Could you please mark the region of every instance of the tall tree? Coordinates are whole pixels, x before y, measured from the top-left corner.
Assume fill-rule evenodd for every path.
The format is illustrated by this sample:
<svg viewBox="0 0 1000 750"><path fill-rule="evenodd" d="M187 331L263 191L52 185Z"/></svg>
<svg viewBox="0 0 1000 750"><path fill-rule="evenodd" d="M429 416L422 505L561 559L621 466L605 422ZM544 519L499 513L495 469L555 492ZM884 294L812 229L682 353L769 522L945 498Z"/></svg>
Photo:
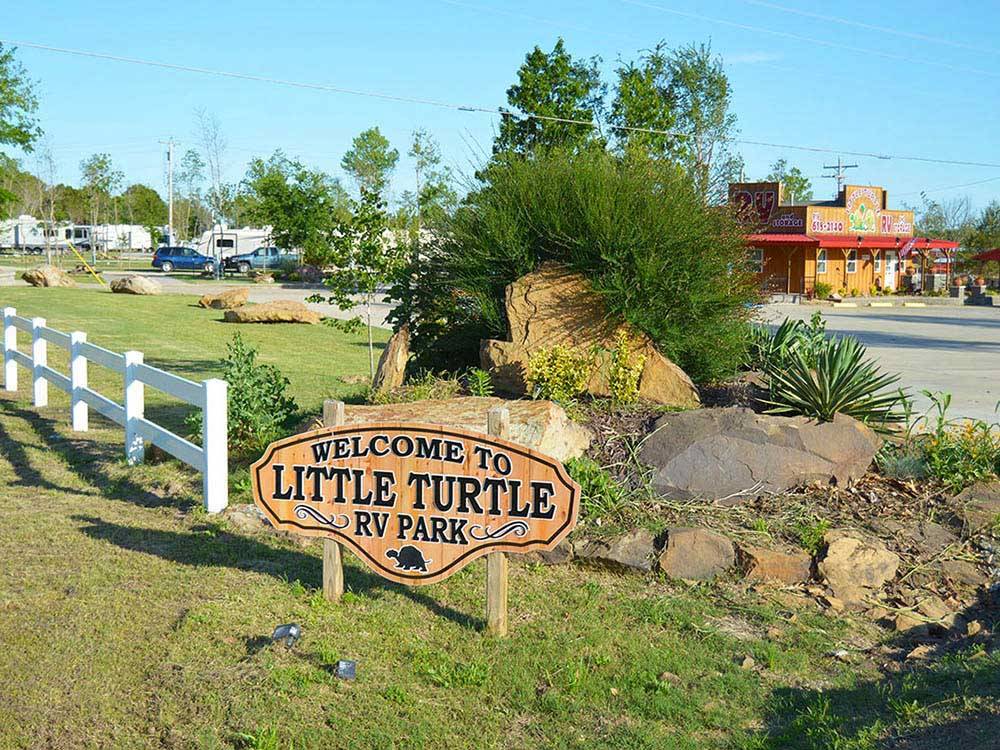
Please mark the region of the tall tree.
<svg viewBox="0 0 1000 750"><path fill-rule="evenodd" d="M1000 201L994 200L984 208L972 227L969 235L967 244L973 249L980 251L1000 247Z"/></svg>
<svg viewBox="0 0 1000 750"><path fill-rule="evenodd" d="M38 105L32 82L28 78L23 66L15 59L14 50L0 43L0 146L14 146L30 153L35 142L42 133L35 116ZM16 194L0 186L0 208L16 199ZM0 177L12 166L9 161L0 162Z"/></svg>
<svg viewBox="0 0 1000 750"><path fill-rule="evenodd" d="M185 239L192 237L197 228L192 225L192 220L197 214L197 207L201 206L203 201L202 190L205 178L205 164L199 153L193 149L188 149L181 158L178 169L175 175L175 190L180 196L180 200L175 199L175 212L179 221L180 236Z"/></svg>
<svg viewBox="0 0 1000 750"><path fill-rule="evenodd" d="M206 199L216 222L224 222L228 217L228 212L232 205L235 192L234 186L228 184L223 181L225 155L228 144L217 118L203 108L196 110L198 137L207 165L209 187Z"/></svg>
<svg viewBox="0 0 1000 750"><path fill-rule="evenodd" d="M434 223L457 205L457 194L453 186L453 179L450 168L443 166L438 145L426 130L418 129L413 132L413 140L407 155L413 160L416 182L416 192L405 196L404 202L415 218L417 230L429 223Z"/></svg>
<svg viewBox="0 0 1000 750"><path fill-rule="evenodd" d="M676 125L676 105L671 88L669 52L662 41L654 49L644 51L637 62L632 61L619 65L616 71L617 81L609 118L611 125L618 126L614 130L615 141L621 153L637 154L656 159L678 159L678 137L669 134L645 132L628 128L639 128L658 131L672 131Z"/></svg>
<svg viewBox="0 0 1000 750"><path fill-rule="evenodd" d="M106 219L107 208L111 201L111 195L119 189L123 178L122 172L115 169L109 154L105 153L97 153L81 162L80 167L82 178L82 184L87 196L90 212L91 224L100 224L102 218Z"/></svg>
<svg viewBox="0 0 1000 750"><path fill-rule="evenodd" d="M344 154L341 163L342 168L354 178L360 190L371 192L383 197L391 175L399 159L399 151L391 146L389 141L381 132L377 126L364 131L353 139L351 149Z"/></svg>
<svg viewBox="0 0 1000 750"><path fill-rule="evenodd" d="M672 100L676 103L677 129L684 134L681 159L700 194L706 202L724 202L729 183L738 176L742 163L742 158L731 149L731 139L736 135L736 116L730 111L731 89L721 58L713 54L709 45L695 45L691 44L673 51L669 59L670 83L669 89Z"/></svg>
<svg viewBox="0 0 1000 750"><path fill-rule="evenodd" d="M119 198L128 216L130 224L140 224L144 226L162 226L167 223L168 215L168 208L166 203L157 191L148 186L138 183L129 186Z"/></svg>
<svg viewBox="0 0 1000 750"><path fill-rule="evenodd" d="M915 231L917 235L957 241L964 244L970 237L976 221L969 198L965 197L940 201L930 199L923 194L921 205L912 209L915 216Z"/></svg>
<svg viewBox="0 0 1000 750"><path fill-rule="evenodd" d="M813 191L811 181L804 175L798 167L788 167L786 159L780 158L771 165L771 172L767 175L766 180L771 181L779 181L783 183L785 194L791 202L806 202L813 199Z"/></svg>
<svg viewBox="0 0 1000 750"><path fill-rule="evenodd" d="M339 182L320 171L309 170L299 162L290 160L280 151L276 151L268 160L256 159L250 163L244 183L251 199L247 205L247 219L260 226L271 225L272 239L279 247L301 249L305 262L322 266L332 261L331 238L338 220L348 220L348 195Z"/></svg>
<svg viewBox="0 0 1000 750"><path fill-rule="evenodd" d="M598 66L600 59L576 60L566 51L564 42L560 37L550 54L536 46L526 57L518 72L518 81L507 89L507 101L512 111L503 118L493 148L495 154L510 153L527 154L538 148L567 147L577 150L604 140L590 124L578 124L522 116L531 115L590 123L599 121L602 113L605 87L601 81Z"/></svg>

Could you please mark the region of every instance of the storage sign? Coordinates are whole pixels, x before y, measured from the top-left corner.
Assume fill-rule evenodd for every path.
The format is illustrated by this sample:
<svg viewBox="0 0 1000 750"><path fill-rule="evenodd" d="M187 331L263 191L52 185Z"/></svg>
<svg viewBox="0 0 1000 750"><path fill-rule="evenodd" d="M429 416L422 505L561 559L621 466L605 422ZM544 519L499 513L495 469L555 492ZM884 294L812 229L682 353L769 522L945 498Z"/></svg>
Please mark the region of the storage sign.
<svg viewBox="0 0 1000 750"><path fill-rule="evenodd" d="M331 537L353 549L372 570L391 580L411 585L428 584L444 579L478 557L494 551L520 553L551 549L571 531L577 520L580 490L559 461L505 440L468 431L427 424L369 424L315 430L274 442L250 469L255 502L277 528L305 535Z"/></svg>

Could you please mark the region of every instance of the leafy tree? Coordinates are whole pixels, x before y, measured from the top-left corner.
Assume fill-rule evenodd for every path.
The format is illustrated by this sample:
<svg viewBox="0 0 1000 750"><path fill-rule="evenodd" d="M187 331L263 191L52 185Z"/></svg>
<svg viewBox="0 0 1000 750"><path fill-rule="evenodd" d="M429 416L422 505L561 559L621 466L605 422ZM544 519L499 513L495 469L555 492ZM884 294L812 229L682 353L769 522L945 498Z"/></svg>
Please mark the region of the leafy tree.
<svg viewBox="0 0 1000 750"><path fill-rule="evenodd" d="M103 205L106 209L111 200L111 195L118 190L123 179L123 173L114 169L110 155L106 153L98 153L82 161L80 165L83 185L88 200L91 224L99 224L102 216L101 211Z"/></svg>
<svg viewBox="0 0 1000 750"><path fill-rule="evenodd" d="M166 203L160 195L153 189L145 185L137 183L129 186L117 200L122 204L129 219L128 223L146 226L162 226L166 224L168 217L168 208Z"/></svg>
<svg viewBox="0 0 1000 750"><path fill-rule="evenodd" d="M302 249L304 262L325 266L331 259L330 241L338 218L346 220L348 197L340 183L322 172L307 169L300 162L290 160L280 151L276 151L268 160L256 159L250 163L245 180L249 195L254 199L248 206L247 218L254 224L273 226L272 237L275 243L284 248Z"/></svg>
<svg viewBox="0 0 1000 750"><path fill-rule="evenodd" d="M699 192L707 202L724 202L729 182L736 178L742 165L742 159L729 148L736 131L736 116L730 111L731 89L721 58L713 54L709 45L692 45L672 51L669 61L669 94L676 107L677 129L684 134L681 159Z"/></svg>
<svg viewBox="0 0 1000 750"><path fill-rule="evenodd" d="M398 161L399 153L381 133L377 126L364 131L354 138L351 149L344 154L341 163L342 168L355 179L360 191L366 191L382 196L388 184L389 178Z"/></svg>
<svg viewBox="0 0 1000 750"><path fill-rule="evenodd" d="M578 150L603 141L590 124L575 124L520 116L535 115L592 123L598 121L602 112L605 87L601 82L598 67L600 59L574 60L566 50L561 37L549 54L536 46L526 57L518 72L518 82L507 89L507 101L513 111L503 118L493 148L494 154L507 153L529 154L539 148L565 147Z"/></svg>
<svg viewBox="0 0 1000 750"><path fill-rule="evenodd" d="M0 146L8 145L20 148L24 151L31 152L34 142L42 135L35 116L38 104L34 91L33 84L28 78L24 68L15 58L13 49L0 44ZM0 208L17 199L17 194L0 185ZM0 176L4 176L14 164L6 159L0 163Z"/></svg>
<svg viewBox="0 0 1000 750"><path fill-rule="evenodd" d="M921 205L912 209L915 215L915 233L919 236L923 236L953 240L964 244L969 238L975 223L971 206L968 197L942 201L932 200L923 195Z"/></svg>
<svg viewBox="0 0 1000 750"><path fill-rule="evenodd" d="M620 65L616 71L617 81L609 119L612 125L618 126L614 133L619 150L623 153L639 154L656 159L676 159L679 155L677 138L669 134L642 132L625 128L641 128L649 130L670 131L676 126L676 105L671 88L669 52L662 41L653 49L644 52L638 61Z"/></svg>
<svg viewBox="0 0 1000 750"><path fill-rule="evenodd" d="M458 201L457 194L453 186L453 178L450 169L442 164L439 147L432 137L423 129L413 131L413 140L407 155L413 158L416 181L416 193L406 192L403 197L404 206L414 219L417 231L425 225L437 223L447 213L454 209Z"/></svg>
<svg viewBox="0 0 1000 750"><path fill-rule="evenodd" d="M771 167L771 172L767 175L766 180L771 181L778 181L783 182L785 193L792 202L806 202L812 200L813 196L811 181L802 173L798 167L788 167L787 161L782 158L774 162Z"/></svg>
<svg viewBox="0 0 1000 750"><path fill-rule="evenodd" d="M23 169L20 161L0 152L0 215L15 217L21 214L35 214L41 210L45 189L45 185L38 177Z"/></svg>
<svg viewBox="0 0 1000 750"><path fill-rule="evenodd" d="M1000 201L994 200L984 208L979 217L975 222L969 234L968 245L975 250L980 251L1000 247Z"/></svg>
<svg viewBox="0 0 1000 750"><path fill-rule="evenodd" d="M53 188L53 211L56 221L68 221L74 223L86 223L89 211L88 192L84 189L60 183Z"/></svg>
<svg viewBox="0 0 1000 750"><path fill-rule="evenodd" d="M199 220L198 209L202 208L202 214L208 214L203 208L202 188L205 178L205 162L196 150L190 149L185 152L180 161L178 170L175 175L175 187L182 199L175 201L175 215L179 225L181 237L190 238L203 226L211 222L210 216L206 221Z"/></svg>
<svg viewBox="0 0 1000 750"><path fill-rule="evenodd" d="M351 310L357 305L352 295L361 295L365 306L370 366L370 377L374 382L375 364L372 331L372 304L380 287L395 282L405 270L408 247L390 236L384 202L377 193L362 187L360 201L350 200L350 216L337 220L330 236L331 260L336 269L326 277L324 284L332 291L326 302L337 305L341 310ZM360 325L360 320L356 317L350 324ZM318 294L313 300L323 300Z"/></svg>

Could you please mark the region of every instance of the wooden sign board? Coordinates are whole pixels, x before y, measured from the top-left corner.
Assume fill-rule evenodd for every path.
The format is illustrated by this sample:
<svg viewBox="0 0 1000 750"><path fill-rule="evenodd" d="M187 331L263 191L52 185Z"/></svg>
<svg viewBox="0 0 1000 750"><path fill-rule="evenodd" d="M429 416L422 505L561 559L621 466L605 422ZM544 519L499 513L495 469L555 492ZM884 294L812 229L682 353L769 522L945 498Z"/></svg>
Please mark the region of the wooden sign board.
<svg viewBox="0 0 1000 750"><path fill-rule="evenodd" d="M504 439L437 425L408 423L404 424L369 424L314 430L274 442L250 469L255 503L277 528L306 535L332 538L350 547L373 571L388 579L410 585L428 584L444 579L477 558L491 552L521 553L553 549L576 525L581 490L558 461Z"/></svg>

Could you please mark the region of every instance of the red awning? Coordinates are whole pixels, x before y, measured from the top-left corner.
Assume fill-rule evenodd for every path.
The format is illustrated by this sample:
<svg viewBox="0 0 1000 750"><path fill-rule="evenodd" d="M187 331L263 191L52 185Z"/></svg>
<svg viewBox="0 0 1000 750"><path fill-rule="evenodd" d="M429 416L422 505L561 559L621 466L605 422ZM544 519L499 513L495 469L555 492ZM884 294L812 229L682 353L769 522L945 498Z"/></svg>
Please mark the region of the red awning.
<svg viewBox="0 0 1000 750"><path fill-rule="evenodd" d="M816 245L818 241L814 238L804 234L763 233L765 234L754 234L748 235L746 239L749 244L756 245Z"/></svg>
<svg viewBox="0 0 1000 750"><path fill-rule="evenodd" d="M970 260L975 261L983 262L996 261L1000 262L1000 248L994 248L994 249L982 252L972 257Z"/></svg>
<svg viewBox="0 0 1000 750"><path fill-rule="evenodd" d="M923 237L921 238L916 238L916 242L914 248L918 250L929 249L940 249L951 250L955 249L959 246L959 242Z"/></svg>
<svg viewBox="0 0 1000 750"><path fill-rule="evenodd" d="M890 249L901 248L910 238L897 238L893 236L830 235L818 238L819 246L825 248L833 248L854 249L858 248L867 249L877 249L881 248Z"/></svg>

